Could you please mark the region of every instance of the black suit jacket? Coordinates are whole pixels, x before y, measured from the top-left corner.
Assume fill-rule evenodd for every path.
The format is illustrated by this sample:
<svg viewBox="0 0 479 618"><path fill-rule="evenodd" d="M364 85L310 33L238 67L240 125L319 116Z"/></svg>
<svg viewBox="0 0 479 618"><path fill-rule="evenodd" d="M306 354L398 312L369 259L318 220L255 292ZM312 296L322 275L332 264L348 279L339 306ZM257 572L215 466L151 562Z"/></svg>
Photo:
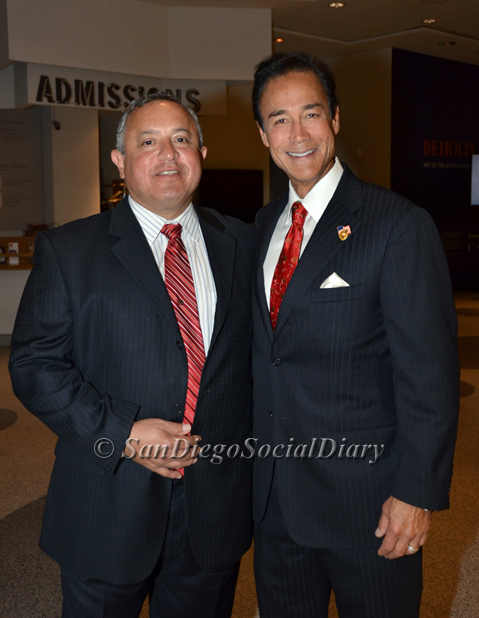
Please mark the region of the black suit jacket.
<svg viewBox="0 0 479 618"><path fill-rule="evenodd" d="M254 432L259 444L307 445L307 450L289 451L277 449L282 458L258 457L255 464L254 513L256 521L263 517L274 471L283 516L290 535L300 544L315 547L362 547L380 544L374 535L381 513L381 505L391 495L413 505L436 510L447 508L457 421L459 372L457 352L457 325L447 265L437 231L428 213L391 191L362 182L346 168L338 187L317 226L289 283L279 312L276 331L272 331L264 292L263 263L275 225L288 200L285 194L260 211L257 217L258 240L255 264L253 359L254 389ZM321 289L321 284L335 271L350 287ZM341 241L336 227L343 225L352 228L348 239ZM369 445L384 445L382 454L373 465L374 451ZM317 446L310 451L315 437ZM322 457L317 457L323 443Z"/></svg>
<svg viewBox="0 0 479 618"><path fill-rule="evenodd" d="M148 243L126 199L115 210L65 225L37 237L34 266L21 302L12 339L10 369L15 395L59 436L40 544L44 550L64 567L83 577L97 577L117 584L140 581L149 576L159 558L167 521L172 482L132 461L120 458L134 421L150 417L182 422L187 384L187 358L170 299ZM200 223L216 285L217 301L213 336L204 367L192 433L202 435L202 444L241 443L251 434L251 270L254 230L242 222L199 208ZM226 458L220 466L204 458L185 470L187 521L193 550L199 564L206 570L220 570L233 564L249 547L251 540L251 461ZM95 454L95 442L103 437L113 441L115 451L112 457L102 459Z"/></svg>

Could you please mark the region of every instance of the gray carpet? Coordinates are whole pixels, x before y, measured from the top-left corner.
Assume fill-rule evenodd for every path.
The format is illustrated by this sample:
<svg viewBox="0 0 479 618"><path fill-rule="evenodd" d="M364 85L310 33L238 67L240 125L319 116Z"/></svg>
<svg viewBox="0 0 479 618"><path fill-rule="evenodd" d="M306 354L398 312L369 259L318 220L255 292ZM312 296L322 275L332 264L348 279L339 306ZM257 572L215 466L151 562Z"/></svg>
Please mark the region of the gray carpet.
<svg viewBox="0 0 479 618"><path fill-rule="evenodd" d="M44 497L28 504L0 521L0 554L1 558L0 575L0 617L5 618L61 618L60 570L57 564L49 558L39 549L38 544L45 501Z"/></svg>

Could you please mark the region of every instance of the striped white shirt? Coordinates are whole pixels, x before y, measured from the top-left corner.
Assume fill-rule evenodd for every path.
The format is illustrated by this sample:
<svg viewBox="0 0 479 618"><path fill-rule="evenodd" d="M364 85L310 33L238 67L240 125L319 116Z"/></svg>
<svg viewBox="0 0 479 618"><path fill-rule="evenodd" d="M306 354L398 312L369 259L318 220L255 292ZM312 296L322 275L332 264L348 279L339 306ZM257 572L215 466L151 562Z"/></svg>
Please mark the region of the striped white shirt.
<svg viewBox="0 0 479 618"><path fill-rule="evenodd" d="M168 243L168 238L160 232L164 224L175 224L180 223L182 227L181 238L186 249L192 272L205 351L205 357L208 353L213 331L217 297L215 284L212 271L210 266L206 247L197 215L192 204L178 217L172 220L168 220L138 204L130 195L129 200L130 205L145 235L161 274L164 280L164 256Z"/></svg>

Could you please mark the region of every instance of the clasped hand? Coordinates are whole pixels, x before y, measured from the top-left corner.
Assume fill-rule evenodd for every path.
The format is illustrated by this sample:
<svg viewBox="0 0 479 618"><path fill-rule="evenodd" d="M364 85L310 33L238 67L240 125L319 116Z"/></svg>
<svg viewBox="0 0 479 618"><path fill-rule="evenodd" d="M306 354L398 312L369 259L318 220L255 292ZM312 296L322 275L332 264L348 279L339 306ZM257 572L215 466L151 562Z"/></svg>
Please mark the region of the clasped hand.
<svg viewBox="0 0 479 618"><path fill-rule="evenodd" d="M197 462L199 449L198 444L202 437L188 435L192 427L186 423L178 423L152 418L137 421L133 424L127 444L123 455L150 470L164 477L175 479L182 478L178 469L187 467Z"/></svg>

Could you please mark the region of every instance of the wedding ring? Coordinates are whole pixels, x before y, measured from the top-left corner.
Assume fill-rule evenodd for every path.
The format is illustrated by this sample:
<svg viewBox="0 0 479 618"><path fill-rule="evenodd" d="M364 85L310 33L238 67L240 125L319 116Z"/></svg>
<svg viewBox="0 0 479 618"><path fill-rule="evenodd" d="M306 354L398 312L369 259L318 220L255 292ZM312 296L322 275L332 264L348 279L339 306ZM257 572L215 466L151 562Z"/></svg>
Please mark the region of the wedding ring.
<svg viewBox="0 0 479 618"><path fill-rule="evenodd" d="M415 553L419 550L419 546L418 548L411 547L413 546L408 545L408 548L407 548L410 552Z"/></svg>

